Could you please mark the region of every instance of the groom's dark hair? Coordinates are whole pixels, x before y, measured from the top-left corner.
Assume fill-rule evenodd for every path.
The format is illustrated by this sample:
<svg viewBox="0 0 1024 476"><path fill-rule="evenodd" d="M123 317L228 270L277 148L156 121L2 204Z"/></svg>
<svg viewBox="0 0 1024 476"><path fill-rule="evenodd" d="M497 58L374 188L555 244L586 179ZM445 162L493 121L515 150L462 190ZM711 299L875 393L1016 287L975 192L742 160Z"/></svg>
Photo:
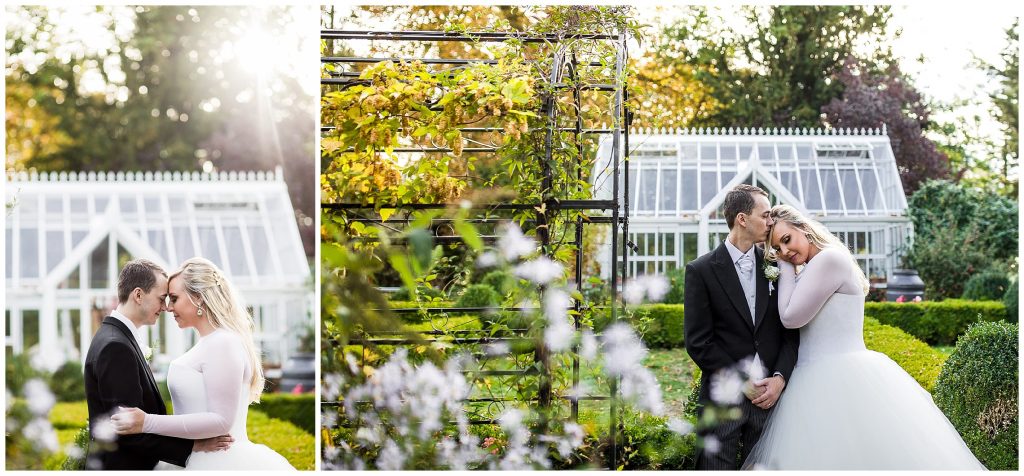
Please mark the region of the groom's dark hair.
<svg viewBox="0 0 1024 476"><path fill-rule="evenodd" d="M764 190L756 186L745 184L739 184L726 194L723 206L725 218L729 229L732 229L736 218L739 213L751 214L755 205L755 201L754 194L759 194L769 198L769 194Z"/></svg>
<svg viewBox="0 0 1024 476"><path fill-rule="evenodd" d="M127 263L122 269L119 275L117 287L119 303L123 304L126 303L129 295L135 288L140 288L146 293L150 292L156 283L156 279L155 275L158 273L166 277L166 273L161 267L149 260L143 259L135 259Z"/></svg>

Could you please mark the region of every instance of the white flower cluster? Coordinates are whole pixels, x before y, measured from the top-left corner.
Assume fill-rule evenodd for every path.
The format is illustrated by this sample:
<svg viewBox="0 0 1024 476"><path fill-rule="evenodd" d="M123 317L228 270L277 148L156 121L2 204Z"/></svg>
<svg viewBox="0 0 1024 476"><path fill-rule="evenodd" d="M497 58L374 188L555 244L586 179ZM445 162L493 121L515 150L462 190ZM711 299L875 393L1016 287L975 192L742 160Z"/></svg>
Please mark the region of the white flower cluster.
<svg viewBox="0 0 1024 476"><path fill-rule="evenodd" d="M59 445L56 432L48 418L50 412L57 400L44 381L38 378L34 378L26 381L21 390L22 395L27 405L30 415L28 421L22 421L10 415L15 398L8 390L5 396L7 400L6 407L8 415L6 422L6 430L9 437L18 434L30 441L34 448L40 452L51 453L58 451Z"/></svg>
<svg viewBox="0 0 1024 476"><path fill-rule="evenodd" d="M647 354L647 350L640 339L628 324L617 322L608 327L602 335L603 353L602 359L605 373L611 377L620 378L620 391L623 398L634 403L637 407L654 415L662 415L664 410L660 387L652 372L642 364Z"/></svg>
<svg viewBox="0 0 1024 476"><path fill-rule="evenodd" d="M658 275L642 275L632 279L625 284L622 293L622 300L628 304L635 305L641 304L645 298L650 302L657 302L663 299L670 289L669 282L664 276Z"/></svg>

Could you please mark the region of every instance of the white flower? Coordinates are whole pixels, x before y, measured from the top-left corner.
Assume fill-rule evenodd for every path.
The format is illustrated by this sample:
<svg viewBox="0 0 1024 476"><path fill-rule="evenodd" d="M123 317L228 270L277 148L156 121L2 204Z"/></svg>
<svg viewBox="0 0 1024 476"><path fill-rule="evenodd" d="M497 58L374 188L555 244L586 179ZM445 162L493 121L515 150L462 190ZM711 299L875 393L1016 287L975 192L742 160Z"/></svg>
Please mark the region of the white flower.
<svg viewBox="0 0 1024 476"><path fill-rule="evenodd" d="M340 388L343 382L342 376L337 373L328 373L323 376L322 380L321 395L323 401L332 401L336 400L340 392ZM346 354L347 357L350 354Z"/></svg>
<svg viewBox="0 0 1024 476"><path fill-rule="evenodd" d="M623 397L628 400L633 402L637 407L650 413L656 416L663 414L664 410L660 387L656 379L651 371L645 367L638 366L623 377L620 383L621 385L620 389Z"/></svg>
<svg viewBox="0 0 1024 476"><path fill-rule="evenodd" d="M604 348L604 368L607 374L621 377L641 366L641 363L647 354L647 350L629 325L620 322L611 325L604 332L602 336Z"/></svg>
<svg viewBox="0 0 1024 476"><path fill-rule="evenodd" d="M59 444L56 432L49 421L44 418L33 418L30 422L21 429L22 434L38 448L50 452L56 452L59 448Z"/></svg>
<svg viewBox="0 0 1024 476"><path fill-rule="evenodd" d="M645 297L651 302L657 302L663 299L670 289L669 281L661 275L641 275L631 280L625 284L622 294L622 298L626 303L635 305L642 303Z"/></svg>
<svg viewBox="0 0 1024 476"><path fill-rule="evenodd" d="M332 428L337 424L338 420L338 413L336 408L330 407L332 408L324 408L321 412L321 427Z"/></svg>
<svg viewBox="0 0 1024 476"><path fill-rule="evenodd" d="M777 266L770 265L768 261L765 259L763 271L766 278L770 281L775 281L779 278L780 270Z"/></svg>
<svg viewBox="0 0 1024 476"><path fill-rule="evenodd" d="M150 347L146 345L142 344L140 344L141 349L143 353L144 358L148 361L152 360L153 354L153 349Z"/></svg>
<svg viewBox="0 0 1024 476"><path fill-rule="evenodd" d="M479 268L489 268L497 265L498 261L497 256L494 252L490 251L486 251L478 256L476 262L476 266Z"/></svg>
<svg viewBox="0 0 1024 476"><path fill-rule="evenodd" d="M375 444L380 442L380 437L377 432L365 427L362 427L357 430L356 435L355 434L356 439L364 441L371 444Z"/></svg>
<svg viewBox="0 0 1024 476"><path fill-rule="evenodd" d="M717 437L713 435L707 435L703 440L703 445L705 450L710 454L715 454L719 452L721 448L721 444Z"/></svg>
<svg viewBox="0 0 1024 476"><path fill-rule="evenodd" d="M485 354L489 356L499 356L508 354L510 351L510 345L505 341L499 341L487 344L484 347Z"/></svg>
<svg viewBox="0 0 1024 476"><path fill-rule="evenodd" d="M56 399L45 382L35 377L24 384L23 391L28 407L33 414L39 416L46 416L56 403Z"/></svg>
<svg viewBox="0 0 1024 476"><path fill-rule="evenodd" d="M564 273L564 269L562 265L544 256L540 256L535 259L521 263L515 267L513 271L516 276L529 280L537 284L542 285L547 284L556 279L562 277Z"/></svg>
<svg viewBox="0 0 1024 476"><path fill-rule="evenodd" d="M694 425L688 421L677 418L670 418L667 423L667 426L669 430L677 434L684 436L692 433L694 429Z"/></svg>
<svg viewBox="0 0 1024 476"><path fill-rule="evenodd" d="M93 426L91 429L92 437L98 441L105 442L113 442L117 439L117 435L113 425L108 418L99 418L93 422Z"/></svg>
<svg viewBox="0 0 1024 476"><path fill-rule="evenodd" d="M536 242L532 239L524 235L518 225L508 222L502 227L503 231L498 241L498 245L504 258L508 261L512 261L521 257L533 253L537 248Z"/></svg>
<svg viewBox="0 0 1024 476"><path fill-rule="evenodd" d="M596 358L598 347L598 343L596 338L592 332L588 329L586 329L582 332L580 354L583 359L590 362Z"/></svg>
<svg viewBox="0 0 1024 476"><path fill-rule="evenodd" d="M737 370L729 368L719 370L712 375L710 382L710 391L712 400L719 405L737 405L742 401L743 397L742 391L745 385L745 381Z"/></svg>
<svg viewBox="0 0 1024 476"><path fill-rule="evenodd" d="M560 352L568 349L575 331L568 321L568 308L571 304L570 296L562 289L553 289L546 293L544 299L544 309L547 320L544 336L546 346L553 352Z"/></svg>
<svg viewBox="0 0 1024 476"><path fill-rule="evenodd" d="M405 461L405 455L399 447L394 441L389 439L385 443L378 456L376 463L378 469L386 471L397 471L403 469Z"/></svg>
<svg viewBox="0 0 1024 476"><path fill-rule="evenodd" d="M15 396L11 393L9 389L5 389L6 398L5 401L5 405L6 409L5 413L9 413L14 403Z"/></svg>
<svg viewBox="0 0 1024 476"><path fill-rule="evenodd" d="M506 430L506 432L511 432L516 429L520 428L523 418L523 413L518 409L514 408L510 408L503 413L499 418L499 423L502 429Z"/></svg>

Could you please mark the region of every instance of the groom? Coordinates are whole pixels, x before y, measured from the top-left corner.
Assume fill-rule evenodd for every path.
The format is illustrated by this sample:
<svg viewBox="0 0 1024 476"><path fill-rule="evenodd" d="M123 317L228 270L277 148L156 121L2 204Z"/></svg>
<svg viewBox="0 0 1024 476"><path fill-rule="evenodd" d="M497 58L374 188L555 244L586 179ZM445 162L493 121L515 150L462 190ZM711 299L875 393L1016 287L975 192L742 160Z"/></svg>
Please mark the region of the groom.
<svg viewBox="0 0 1024 476"><path fill-rule="evenodd" d="M684 308L686 312L684 324L686 350L702 372L698 404L698 420L712 400L713 375L731 368L752 381L753 386L746 389L739 405L740 417L700 431L705 444L697 458L697 470L737 470L759 438L772 408L779 398L796 363L799 340L798 331L785 329L780 320L776 292L772 292L764 272L764 251L754 244L765 242L770 224L768 194L756 186L741 184L728 193L724 202L724 214L730 231L726 240L717 248L686 265ZM727 389L728 383L721 382L722 388ZM707 442L717 440L718 444Z"/></svg>
<svg viewBox="0 0 1024 476"><path fill-rule="evenodd" d="M152 434L122 435L112 444L102 442L106 437L103 433L113 434L113 430L97 432L97 428L110 427L108 417L120 407L137 407L148 413L166 414L166 409L155 380L139 344L139 332L142 326L155 324L164 310L167 293L167 275L159 266L148 260L137 259L127 263L120 273L117 284L119 304L104 320L94 336L88 351L84 368L90 435L87 469L116 470L151 470L160 460L183 467L193 451L214 451L226 449L233 439L228 435L195 441Z"/></svg>

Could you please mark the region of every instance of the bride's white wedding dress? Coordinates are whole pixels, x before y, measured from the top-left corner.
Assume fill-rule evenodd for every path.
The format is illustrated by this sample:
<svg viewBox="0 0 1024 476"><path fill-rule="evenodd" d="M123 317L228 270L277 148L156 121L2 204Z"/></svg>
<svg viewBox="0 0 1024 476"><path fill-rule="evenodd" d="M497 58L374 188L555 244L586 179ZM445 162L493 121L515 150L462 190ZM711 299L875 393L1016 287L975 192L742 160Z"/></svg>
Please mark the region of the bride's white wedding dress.
<svg viewBox="0 0 1024 476"><path fill-rule="evenodd" d="M184 470L295 470L285 458L264 445L253 443L248 439L246 425L249 402L248 383L253 376L240 335L229 330L218 329L200 339L195 346L170 364L167 379L173 405L174 415L146 415L142 432L192 439L200 439L229 434L235 439L228 450L213 452L193 452L189 458ZM161 462L156 469L182 469L177 466Z"/></svg>
<svg viewBox="0 0 1024 476"><path fill-rule="evenodd" d="M783 322L789 328L800 327L800 344L797 364L759 440L743 465L746 469L816 470L882 470L925 469L946 470L985 469L971 452L953 426L933 401L930 394L897 364L885 355L867 349L863 341L864 298L850 259L843 250L824 249L807 264L797 280L793 266L780 262L779 307Z"/></svg>

